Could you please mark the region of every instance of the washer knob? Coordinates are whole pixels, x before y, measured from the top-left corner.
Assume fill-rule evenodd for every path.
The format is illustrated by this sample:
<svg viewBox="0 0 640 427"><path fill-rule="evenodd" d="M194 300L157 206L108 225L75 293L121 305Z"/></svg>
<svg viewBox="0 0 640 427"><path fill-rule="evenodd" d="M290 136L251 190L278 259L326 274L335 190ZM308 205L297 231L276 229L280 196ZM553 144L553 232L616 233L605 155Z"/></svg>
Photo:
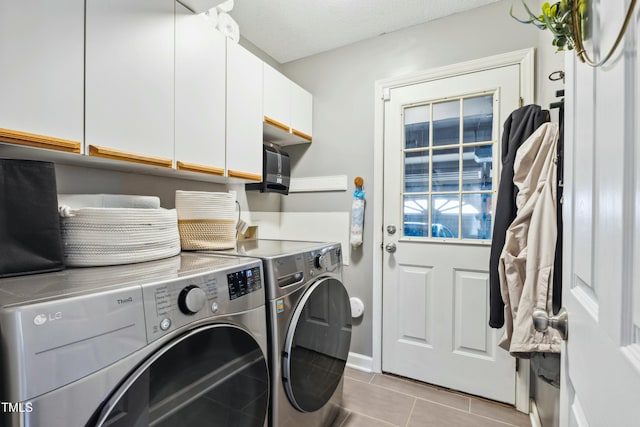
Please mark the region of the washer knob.
<svg viewBox="0 0 640 427"><path fill-rule="evenodd" d="M207 300L205 292L202 289L195 285L190 285L181 290L178 299L178 306L181 312L185 314L191 315L196 313L203 308Z"/></svg>
<svg viewBox="0 0 640 427"><path fill-rule="evenodd" d="M326 269L329 267L330 261L329 257L325 254L320 254L316 256L315 260L315 264L316 268L321 269Z"/></svg>

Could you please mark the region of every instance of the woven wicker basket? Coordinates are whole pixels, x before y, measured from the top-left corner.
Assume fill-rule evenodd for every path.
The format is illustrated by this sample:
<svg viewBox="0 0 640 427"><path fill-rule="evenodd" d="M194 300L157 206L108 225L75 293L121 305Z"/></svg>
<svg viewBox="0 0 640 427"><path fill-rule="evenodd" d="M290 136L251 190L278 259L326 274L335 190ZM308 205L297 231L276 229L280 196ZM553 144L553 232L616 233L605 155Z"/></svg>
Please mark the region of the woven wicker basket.
<svg viewBox="0 0 640 427"><path fill-rule="evenodd" d="M171 257L180 253L180 242L177 224L177 214L175 210L147 208L124 208L92 207L73 209L68 206L59 206L60 220L60 231L64 247L64 258L67 266L76 267L103 266L136 263Z"/></svg>
<svg viewBox="0 0 640 427"><path fill-rule="evenodd" d="M205 250L209 249L214 250L230 249L235 248L236 238L235 220L178 219L178 226L182 250Z"/></svg>

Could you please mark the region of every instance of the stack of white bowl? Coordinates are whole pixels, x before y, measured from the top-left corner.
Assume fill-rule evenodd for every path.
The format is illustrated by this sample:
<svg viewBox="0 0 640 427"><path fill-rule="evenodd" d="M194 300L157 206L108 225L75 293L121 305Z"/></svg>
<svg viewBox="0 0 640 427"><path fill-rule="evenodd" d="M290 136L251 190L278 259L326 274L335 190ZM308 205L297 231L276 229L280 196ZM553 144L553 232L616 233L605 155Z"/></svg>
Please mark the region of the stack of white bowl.
<svg viewBox="0 0 640 427"><path fill-rule="evenodd" d="M160 203L158 197L111 195L98 194L94 195L58 195L61 231L64 248L64 257L66 266L75 267L102 266L134 263L155 260L176 255L180 252L180 244L176 211L159 208Z"/></svg>
<svg viewBox="0 0 640 427"><path fill-rule="evenodd" d="M235 196L230 193L217 192L185 191L177 190L175 198L175 204L177 212L181 246L183 250L205 250L210 249L217 250L234 248L236 241L236 225L238 214L236 209Z"/></svg>

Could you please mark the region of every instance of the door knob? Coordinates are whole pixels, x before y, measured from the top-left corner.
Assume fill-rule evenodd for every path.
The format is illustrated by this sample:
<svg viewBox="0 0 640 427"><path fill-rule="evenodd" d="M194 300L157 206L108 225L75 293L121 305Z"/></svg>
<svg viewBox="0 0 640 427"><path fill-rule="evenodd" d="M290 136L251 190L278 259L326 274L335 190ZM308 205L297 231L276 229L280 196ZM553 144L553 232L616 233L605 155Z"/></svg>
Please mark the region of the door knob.
<svg viewBox="0 0 640 427"><path fill-rule="evenodd" d="M395 234L397 230L395 225L388 225L386 229L388 234L391 235Z"/></svg>
<svg viewBox="0 0 640 427"><path fill-rule="evenodd" d="M389 253L392 254L396 252L397 248L395 243L390 243L385 246L385 250Z"/></svg>
<svg viewBox="0 0 640 427"><path fill-rule="evenodd" d="M543 309L537 308L533 310L532 316L534 327L538 332L546 332L549 327L551 327L558 330L565 341L568 336L568 313L565 307L562 307L557 315L549 317L547 312Z"/></svg>

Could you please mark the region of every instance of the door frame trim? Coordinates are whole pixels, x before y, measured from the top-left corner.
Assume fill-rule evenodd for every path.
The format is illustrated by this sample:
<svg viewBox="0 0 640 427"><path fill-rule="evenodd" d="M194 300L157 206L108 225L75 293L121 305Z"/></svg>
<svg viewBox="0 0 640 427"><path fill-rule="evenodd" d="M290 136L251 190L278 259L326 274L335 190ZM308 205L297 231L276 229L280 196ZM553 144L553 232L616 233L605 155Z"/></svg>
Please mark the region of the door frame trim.
<svg viewBox="0 0 640 427"><path fill-rule="evenodd" d="M372 336L372 367L374 372L382 372L382 289L383 255L382 251L383 236L383 209L384 135L384 103L391 89L459 75L512 65L520 65L520 92L523 105L533 103L535 94L535 47L515 51L422 71L403 76L379 80L375 81L374 160L374 176L373 195L375 202L373 209L373 227L374 243L372 247L373 274L372 311L373 315ZM516 380L516 408L522 412L529 413L529 361L520 360Z"/></svg>

